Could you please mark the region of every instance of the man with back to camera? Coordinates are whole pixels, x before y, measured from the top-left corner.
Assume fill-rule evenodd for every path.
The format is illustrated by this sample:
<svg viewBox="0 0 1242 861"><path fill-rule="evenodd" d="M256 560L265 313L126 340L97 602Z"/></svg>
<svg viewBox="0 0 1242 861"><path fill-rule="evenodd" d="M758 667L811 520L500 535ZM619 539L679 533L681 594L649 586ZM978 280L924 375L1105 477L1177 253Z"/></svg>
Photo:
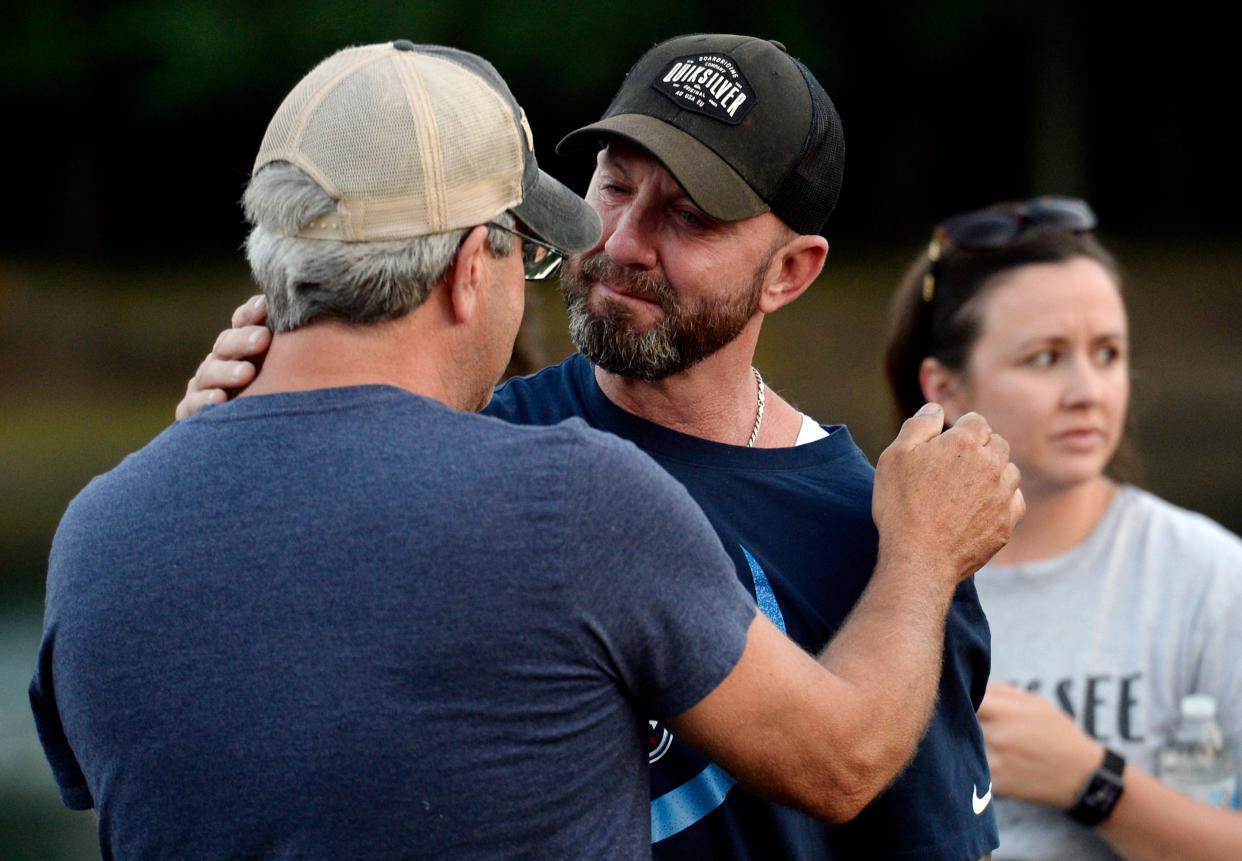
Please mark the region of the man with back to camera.
<svg viewBox="0 0 1242 861"><path fill-rule="evenodd" d="M816 652L833 636L871 577L878 543L869 515L872 471L843 426L820 426L767 389L752 362L762 318L797 298L821 272L828 246L819 234L839 194L844 144L832 103L809 72L775 43L740 36L704 35L673 39L652 49L633 67L602 121L568 136L561 151L598 140L604 142L587 197L605 224L600 244L570 261L561 279L580 356L498 390L487 412L510 421L543 425L574 416L634 442L683 484L701 505L734 562L739 578L771 621L806 649ZM823 824L792 808L767 802L736 786L733 776L658 723L651 725L652 833L655 857L904 857L974 859L997 846L985 753L974 712L987 681L988 635L972 584L959 587L948 615L944 670L931 726L914 759L893 787L844 828ZM232 360L263 352L265 330L244 326L221 337L178 409L179 416L225 394L218 388L245 383L254 369ZM263 309L252 304L239 309L236 324L261 321ZM881 547L893 545L880 522ZM911 545L911 551L934 555L934 548Z"/></svg>

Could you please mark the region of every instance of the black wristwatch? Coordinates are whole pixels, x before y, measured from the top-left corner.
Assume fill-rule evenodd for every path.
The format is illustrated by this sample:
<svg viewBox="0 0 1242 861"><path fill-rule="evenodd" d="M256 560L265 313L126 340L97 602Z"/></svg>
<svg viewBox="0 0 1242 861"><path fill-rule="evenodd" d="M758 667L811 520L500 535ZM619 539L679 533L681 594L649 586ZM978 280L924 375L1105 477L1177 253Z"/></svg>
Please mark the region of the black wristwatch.
<svg viewBox="0 0 1242 861"><path fill-rule="evenodd" d="M1097 826L1109 816L1124 791L1123 776L1125 761L1121 755L1110 749L1105 749L1104 761L1089 777L1079 792L1076 801L1066 812L1070 818L1087 827Z"/></svg>

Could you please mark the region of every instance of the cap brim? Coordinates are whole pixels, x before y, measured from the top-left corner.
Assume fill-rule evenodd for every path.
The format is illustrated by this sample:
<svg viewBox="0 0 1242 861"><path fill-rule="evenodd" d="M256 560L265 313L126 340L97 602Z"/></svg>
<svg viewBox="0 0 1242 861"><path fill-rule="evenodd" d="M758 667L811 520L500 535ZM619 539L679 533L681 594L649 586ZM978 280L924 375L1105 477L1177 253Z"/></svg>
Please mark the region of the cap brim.
<svg viewBox="0 0 1242 861"><path fill-rule="evenodd" d="M535 184L525 192L523 201L511 209L536 236L562 251L576 253L588 250L597 245L602 233L602 226L599 216L586 202L567 187L539 169Z"/></svg>
<svg viewBox="0 0 1242 861"><path fill-rule="evenodd" d="M769 207L739 174L713 151L691 135L657 118L642 114L619 114L574 131L561 140L556 149L557 153L563 155L582 148L602 138L617 137L630 141L650 151L665 167L697 205L710 216L725 221L734 221L755 216L769 211Z"/></svg>

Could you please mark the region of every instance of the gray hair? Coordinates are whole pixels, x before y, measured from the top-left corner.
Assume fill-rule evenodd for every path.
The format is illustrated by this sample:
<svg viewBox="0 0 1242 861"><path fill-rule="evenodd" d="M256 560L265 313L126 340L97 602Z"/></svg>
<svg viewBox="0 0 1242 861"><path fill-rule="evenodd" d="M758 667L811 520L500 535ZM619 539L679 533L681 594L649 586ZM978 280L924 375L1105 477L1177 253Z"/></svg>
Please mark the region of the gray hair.
<svg viewBox="0 0 1242 861"><path fill-rule="evenodd" d="M373 324L397 318L417 308L446 274L468 230L464 229L394 241L356 242L301 238L292 235L305 224L336 210L336 202L310 176L289 162L273 162L253 176L244 193L243 206L252 229L246 241L246 254L253 276L267 299L268 324L274 332L289 332L324 317L360 324ZM498 258L514 253L516 242L511 234L488 226L487 247ZM506 211L491 220L497 224L513 228L515 219Z"/></svg>

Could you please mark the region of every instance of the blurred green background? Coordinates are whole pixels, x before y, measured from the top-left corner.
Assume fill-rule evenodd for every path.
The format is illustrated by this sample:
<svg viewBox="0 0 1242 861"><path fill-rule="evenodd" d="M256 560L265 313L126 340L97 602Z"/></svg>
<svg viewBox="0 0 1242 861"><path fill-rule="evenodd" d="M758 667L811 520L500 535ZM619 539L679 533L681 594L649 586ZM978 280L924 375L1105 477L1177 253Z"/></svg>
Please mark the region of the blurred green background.
<svg viewBox="0 0 1242 861"><path fill-rule="evenodd" d="M816 289L767 323L758 361L770 383L819 419L846 422L873 457L890 436L879 361L888 293L936 220L999 199L1053 192L1087 196L1101 216L1101 234L1123 260L1134 329L1135 431L1149 489L1242 531L1242 446L1236 429L1242 410L1239 272L1242 254L1236 139L1227 134L1240 80L1232 31L1197 4L1080 4L1067 2L783 3L531 2L208 2L171 0L104 4L52 2L7 8L0 38L0 113L4 118L6 204L0 234L0 840L0 858L78 858L96 855L91 817L60 808L24 702L37 642L46 553L59 515L78 488L166 426L187 379L233 308L253 290L239 252L244 230L237 202L268 119L284 94L315 62L341 46L400 38L452 44L491 58L528 111L543 167L583 190L590 160L555 157L559 136L599 116L629 65L653 42L687 31L743 32L780 39L815 72L841 110L849 146L844 193L827 230L833 251ZM533 292L529 349L550 361L570 350L557 296Z"/></svg>

